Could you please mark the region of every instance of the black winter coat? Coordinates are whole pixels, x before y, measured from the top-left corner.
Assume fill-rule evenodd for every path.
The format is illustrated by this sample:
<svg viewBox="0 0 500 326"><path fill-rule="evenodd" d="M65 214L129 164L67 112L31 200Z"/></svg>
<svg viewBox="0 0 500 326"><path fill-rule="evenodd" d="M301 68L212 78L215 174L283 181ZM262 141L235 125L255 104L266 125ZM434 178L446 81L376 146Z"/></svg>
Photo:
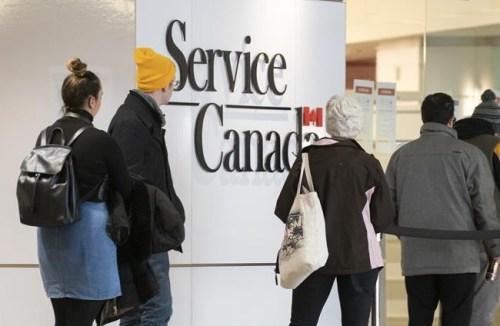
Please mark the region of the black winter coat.
<svg viewBox="0 0 500 326"><path fill-rule="evenodd" d="M118 252L118 263L122 293L113 303L116 307L118 313L103 319L110 321L118 319L123 313L133 310L159 292L159 285L148 261L151 256L154 246L153 239L161 242L157 245L165 246L169 249L179 249L184 239L184 221L166 195L159 189L142 181L136 181L130 200L127 207L118 192L113 191L108 199L111 225L107 225L115 241L119 241Z"/></svg>
<svg viewBox="0 0 500 326"><path fill-rule="evenodd" d="M110 124L108 131L119 145L125 157L129 172L144 179L148 183L154 185L166 194L183 219L185 221L185 215L183 206L175 191L168 159L168 154L165 142L165 131L161 126L162 118L159 114L144 97L135 91L131 91L117 111ZM172 249L161 245L161 241L153 240L153 253L163 252Z"/></svg>

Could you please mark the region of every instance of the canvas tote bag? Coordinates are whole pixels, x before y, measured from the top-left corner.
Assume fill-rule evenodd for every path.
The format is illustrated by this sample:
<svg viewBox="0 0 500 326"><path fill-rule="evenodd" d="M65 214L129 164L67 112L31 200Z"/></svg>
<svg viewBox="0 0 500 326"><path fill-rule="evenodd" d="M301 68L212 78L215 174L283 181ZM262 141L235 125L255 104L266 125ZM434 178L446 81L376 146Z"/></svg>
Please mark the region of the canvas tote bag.
<svg viewBox="0 0 500 326"><path fill-rule="evenodd" d="M328 252L326 236L324 214L317 194L314 189L309 164L308 153L303 153L300 177L298 183L296 195L286 222L285 233L278 256L278 260L281 286L287 289L294 289L301 283L312 273L325 265L328 257ZM309 192L301 194L303 173L305 172L307 184Z"/></svg>

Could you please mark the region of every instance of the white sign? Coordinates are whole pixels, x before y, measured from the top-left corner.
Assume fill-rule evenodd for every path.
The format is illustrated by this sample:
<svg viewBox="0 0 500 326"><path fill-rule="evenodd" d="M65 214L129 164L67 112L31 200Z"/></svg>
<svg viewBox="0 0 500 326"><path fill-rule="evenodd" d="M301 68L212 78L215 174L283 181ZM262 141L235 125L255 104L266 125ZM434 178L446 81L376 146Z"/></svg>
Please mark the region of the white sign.
<svg viewBox="0 0 500 326"><path fill-rule="evenodd" d="M380 153L391 153L394 151L396 144L396 105L397 101L396 94L396 83L381 82L377 82L376 109L376 151Z"/></svg>
<svg viewBox="0 0 500 326"><path fill-rule="evenodd" d="M171 254L171 263L190 267L191 279L180 272L184 268L174 269L173 284L175 306L189 313L184 316L174 314L175 325L284 325L289 318L289 293L274 289L273 263L283 234L283 225L274 215L275 202L297 152L297 145L303 141L304 134L299 134L297 108L322 109L330 96L345 94L345 4L327 1L281 0L211 0L166 0L161 1L136 1L137 46L151 47L174 60L178 69L176 77L180 82L166 111L166 138L174 184L186 208L186 238L183 254ZM338 307L324 310L328 319L340 322ZM314 123L309 127L321 130L316 116L310 115ZM175 289L182 289L182 295L176 296ZM259 314L248 314L248 307ZM257 265L268 263L266 269ZM251 295L258 288L259 294ZM240 295L233 299L234 292Z"/></svg>
<svg viewBox="0 0 500 326"><path fill-rule="evenodd" d="M363 127L357 139L360 144L366 152L371 153L373 150L373 115L374 93L374 82L372 81L354 79L354 97L356 98L363 108L364 116L364 122Z"/></svg>

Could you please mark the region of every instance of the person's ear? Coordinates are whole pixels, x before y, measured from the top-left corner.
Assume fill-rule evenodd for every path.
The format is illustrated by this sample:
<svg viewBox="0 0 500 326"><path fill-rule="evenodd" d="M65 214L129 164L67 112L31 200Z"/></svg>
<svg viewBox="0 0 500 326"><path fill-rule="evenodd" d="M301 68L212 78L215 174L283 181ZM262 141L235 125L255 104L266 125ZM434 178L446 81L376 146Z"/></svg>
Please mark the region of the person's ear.
<svg viewBox="0 0 500 326"><path fill-rule="evenodd" d="M97 101L95 97L94 96L90 96L89 99L89 106L90 108L94 108L96 104Z"/></svg>
<svg viewBox="0 0 500 326"><path fill-rule="evenodd" d="M449 120L447 125L450 127L453 127L456 121L456 119L453 115L452 119L451 117L450 120Z"/></svg>

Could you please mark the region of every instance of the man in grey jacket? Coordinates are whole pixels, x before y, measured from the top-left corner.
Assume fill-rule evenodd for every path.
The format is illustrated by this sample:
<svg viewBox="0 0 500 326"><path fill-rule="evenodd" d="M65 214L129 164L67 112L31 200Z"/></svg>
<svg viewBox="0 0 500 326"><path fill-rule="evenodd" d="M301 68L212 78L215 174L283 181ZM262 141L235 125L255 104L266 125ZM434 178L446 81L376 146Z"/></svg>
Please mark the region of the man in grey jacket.
<svg viewBox="0 0 500 326"><path fill-rule="evenodd" d="M397 212L397 222L398 226L438 230L472 231L477 230L500 229L499 223L496 219L496 209L493 197L494 185L488 163L485 156L478 148L457 139L456 131L451 128L454 122L454 101L448 94L437 93L426 96L421 107L422 124L420 137L397 150L391 157L386 174L393 202ZM476 275L479 271L480 242L473 240L442 240L401 237L402 253L401 263L408 299L409 326L432 326L434 312L440 301L442 309L441 326L468 326L471 313ZM485 240L485 248L490 257L500 257L500 240Z"/></svg>

